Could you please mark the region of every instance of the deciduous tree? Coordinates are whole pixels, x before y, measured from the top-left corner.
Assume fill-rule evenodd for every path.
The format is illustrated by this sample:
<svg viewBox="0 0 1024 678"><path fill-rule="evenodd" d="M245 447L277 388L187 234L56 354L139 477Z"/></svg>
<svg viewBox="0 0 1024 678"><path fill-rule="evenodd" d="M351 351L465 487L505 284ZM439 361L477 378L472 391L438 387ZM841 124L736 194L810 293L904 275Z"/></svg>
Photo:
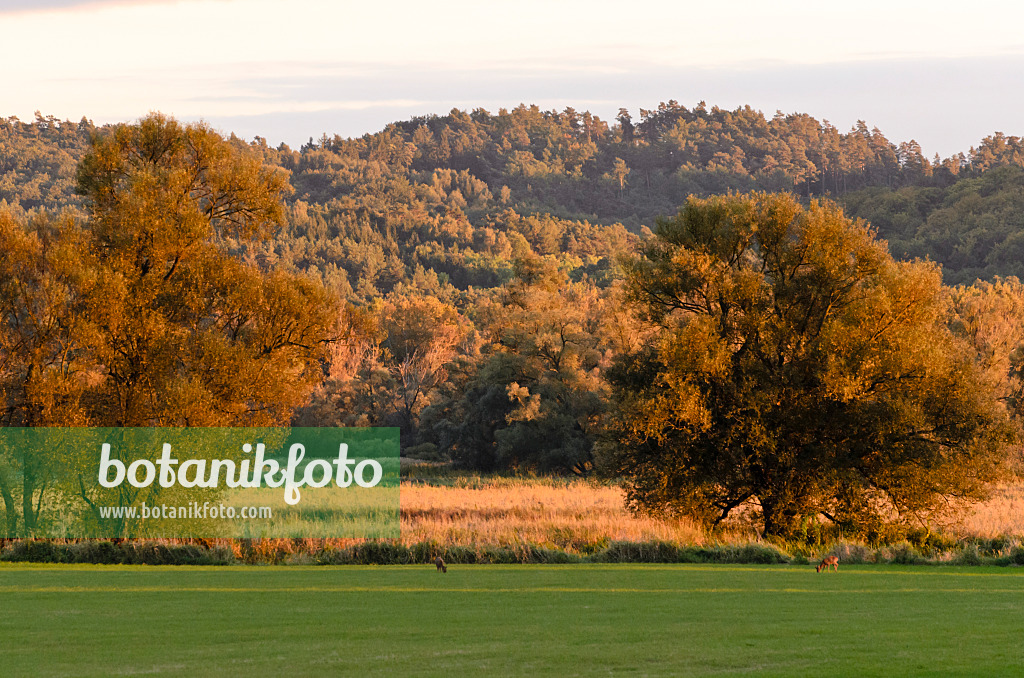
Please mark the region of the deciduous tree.
<svg viewBox="0 0 1024 678"><path fill-rule="evenodd" d="M625 478L629 502L642 509L688 513L715 525L746 501L758 506L765 535L790 533L806 518L820 514L852 527L869 520L920 517L943 507L949 497L979 498L997 475L1010 432L1006 413L974 363L974 356L945 328L945 299L938 268L928 263L896 263L864 223L849 220L830 202L815 202L805 209L790 195L748 194L689 200L676 218L661 222L656 235L627 267L629 297L637 312L657 330L644 347L623 357L610 374L618 405L606 458L611 471Z"/></svg>
<svg viewBox="0 0 1024 678"><path fill-rule="evenodd" d="M281 224L281 198L289 186L283 173L266 166L245 147L226 140L203 124L184 125L155 113L135 124L119 126L97 141L80 166L78 182L88 213L89 243L95 274L80 291L88 312L83 335L105 375L93 400L94 422L122 426L167 425L282 425L322 376L320 362L335 330L339 302L312 278L279 270L269 271L244 263L239 255L247 244L264 238Z"/></svg>
<svg viewBox="0 0 1024 678"><path fill-rule="evenodd" d="M20 221L6 211L0 211L0 293L0 403L0 425L18 427L83 425L87 420L81 398L96 377L95 367L77 339L81 312L74 290L83 273L82 262L83 233L70 218L55 219L39 214L31 224ZM23 449L0 449L0 492L4 534L33 533L45 499L56 492L64 470L55 454L44 458Z"/></svg>

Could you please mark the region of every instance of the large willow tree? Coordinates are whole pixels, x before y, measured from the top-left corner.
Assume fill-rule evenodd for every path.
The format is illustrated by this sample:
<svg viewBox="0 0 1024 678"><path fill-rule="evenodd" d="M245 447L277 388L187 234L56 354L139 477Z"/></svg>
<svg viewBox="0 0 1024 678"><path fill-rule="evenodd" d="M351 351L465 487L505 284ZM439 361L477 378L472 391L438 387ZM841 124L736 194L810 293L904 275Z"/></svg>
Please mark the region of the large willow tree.
<svg viewBox="0 0 1024 678"><path fill-rule="evenodd" d="M339 300L311 277L285 271L265 269L242 259L246 246L272 233L283 221L282 196L290 187L280 171L266 166L242 144L225 139L202 124L184 125L156 113L130 125L121 125L96 140L78 170L78 187L84 198L85 220L38 215L28 224L0 210L0 422L3 426L283 426L320 380L327 347L338 335ZM0 449L0 535L31 535L51 509L79 491L74 472L81 459L38 458L21 449Z"/></svg>
<svg viewBox="0 0 1024 678"><path fill-rule="evenodd" d="M628 295L635 310L654 330L646 346L621 358L610 374L617 400L606 461L611 471L625 478L629 502L642 510L688 514L715 525L748 501L759 507L765 535L788 534L804 519L819 514L853 527L865 521L920 518L943 506L950 497L981 498L987 483L997 476L1010 431L1005 412L982 381L971 355L944 327L945 297L938 268L927 262L895 262L865 224L849 220L830 202L815 202L805 209L790 195L749 194L690 199L675 219L663 221L641 255L627 265Z"/></svg>
<svg viewBox="0 0 1024 678"><path fill-rule="evenodd" d="M122 125L96 141L78 169L78 185L89 213L87 264L94 274L83 281L81 339L101 368L103 378L91 399L93 420L116 426L169 425L278 425L287 423L293 409L305 401L312 387L320 381L326 346L335 334L339 302L311 277L280 271L268 271L244 262L239 254L250 242L268 237L283 221L282 196L291 189L283 173L267 166L243 145L226 140L203 124L184 125L155 113L133 125Z"/></svg>

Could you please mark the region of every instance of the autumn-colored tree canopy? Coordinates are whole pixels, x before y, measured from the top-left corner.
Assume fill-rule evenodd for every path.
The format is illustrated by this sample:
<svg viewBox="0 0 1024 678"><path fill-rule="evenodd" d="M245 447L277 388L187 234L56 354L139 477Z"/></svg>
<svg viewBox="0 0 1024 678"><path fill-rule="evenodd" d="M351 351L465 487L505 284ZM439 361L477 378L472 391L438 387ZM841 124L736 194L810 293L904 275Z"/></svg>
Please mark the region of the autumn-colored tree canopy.
<svg viewBox="0 0 1024 678"><path fill-rule="evenodd" d="M748 194L689 200L676 218L660 222L656 236L627 267L628 298L655 332L642 348L623 356L609 374L617 402L606 461L612 471L625 477L629 501L643 509L687 513L714 525L747 501L757 505L766 535L792 533L803 519L822 514L843 525L862 525L872 520L920 517L943 506L948 497L978 498L997 475L1010 433L1007 414L966 348L945 326L946 300L937 267L925 262L895 262L865 224L848 220L837 206L823 200L804 208L790 195Z"/></svg>
<svg viewBox="0 0 1024 678"><path fill-rule="evenodd" d="M78 186L84 197L85 219L39 215L28 223L0 211L0 242L6 255L0 263L0 394L3 398L2 424L9 426L204 426L285 425L320 380L328 346L339 335L340 301L317 280L304 274L262 269L239 256L245 245L267 237L282 222L282 195L289 185L281 173L202 125L185 125L156 114L98 137L79 167ZM14 449L0 454L0 491L9 533L32 533L44 493L75 492L73 460L66 460L59 471Z"/></svg>
<svg viewBox="0 0 1024 678"><path fill-rule="evenodd" d="M94 276L82 292L87 311L81 338L103 369L93 416L114 426L284 424L320 378L320 365L339 313L337 304L320 283L304 275L262 270L239 259L228 244L262 240L279 227L283 216L281 200L288 184L282 173L264 166L258 157L232 145L203 125L183 125L155 114L134 125L119 127L98 141L81 163L78 179L89 215L87 226Z"/></svg>

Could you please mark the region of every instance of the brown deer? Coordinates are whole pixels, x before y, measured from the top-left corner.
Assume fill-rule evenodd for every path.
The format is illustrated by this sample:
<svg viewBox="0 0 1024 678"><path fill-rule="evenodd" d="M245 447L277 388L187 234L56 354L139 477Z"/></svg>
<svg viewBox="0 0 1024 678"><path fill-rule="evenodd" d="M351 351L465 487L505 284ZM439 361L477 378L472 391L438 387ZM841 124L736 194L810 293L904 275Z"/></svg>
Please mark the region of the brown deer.
<svg viewBox="0 0 1024 678"><path fill-rule="evenodd" d="M447 567L443 559L439 555L435 561L437 571L445 573L447 572Z"/></svg>
<svg viewBox="0 0 1024 678"><path fill-rule="evenodd" d="M830 567L834 567L835 571L838 572L838 563L839 561L838 556L826 556L816 568L816 572L820 572L822 569L828 570Z"/></svg>

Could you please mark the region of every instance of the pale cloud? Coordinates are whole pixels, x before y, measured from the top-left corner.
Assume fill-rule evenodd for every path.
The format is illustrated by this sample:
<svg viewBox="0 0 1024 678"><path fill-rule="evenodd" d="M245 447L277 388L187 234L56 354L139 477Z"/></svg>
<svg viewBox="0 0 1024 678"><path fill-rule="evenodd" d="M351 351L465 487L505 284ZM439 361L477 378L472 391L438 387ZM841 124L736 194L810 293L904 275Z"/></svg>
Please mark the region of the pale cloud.
<svg viewBox="0 0 1024 678"><path fill-rule="evenodd" d="M445 114L453 107L469 110L480 107L492 112L524 103L557 110L570 106L612 120L621 107L627 107L638 118L640 108L652 109L672 98L691 108L702 100L728 109L748 104L771 117L776 112L805 112L847 131L861 118L897 142L915 138L929 155L938 153L944 157L967 149L994 131L1024 134L1018 113L1024 106L1024 96L1013 84L1024 69L1024 56L963 59L911 59L816 65L776 65L760 67L700 68L647 67L618 72L536 71L530 74L459 69L415 68L400 71L383 65L355 74L319 68L315 77L251 79L234 83L236 90L261 93L252 111L204 117L222 129L295 145L324 133L354 136L380 129L389 122L420 115ZM317 105L276 114L274 101L283 107L302 101L315 101ZM400 92L407 100L388 98ZM239 112L250 104L240 101ZM359 100L358 108L347 105Z"/></svg>
<svg viewBox="0 0 1024 678"><path fill-rule="evenodd" d="M1021 66L1023 4L981 0L965 10L962 1L864 0L854 5L821 2L812 8L797 0L645 4L629 9L619 0L524 0L502 3L475 0L368 2L328 0L140 0L6 0L0 62L17 65L4 73L0 115L30 116L33 110L74 119L87 116L100 122L133 119L153 109L190 119L201 117L233 123L295 119L294 130L281 135L290 142L323 132L362 133L346 120L379 127L398 112L443 113L453 106L494 108L526 102L553 107L595 108L607 116L622 106L651 108L664 99L799 110L845 123L863 117L892 135L896 129L935 130L928 148L951 153L969 130L972 140L1002 125L1008 111L1021 109L1015 89L994 74L1015 84L1012 69ZM337 130L309 127L337 119Z"/></svg>
<svg viewBox="0 0 1024 678"><path fill-rule="evenodd" d="M21 13L31 12L36 13L50 13L56 11L74 8L83 8L114 5L134 5L164 3L172 3L178 0L1 0L0 5L0 14Z"/></svg>

